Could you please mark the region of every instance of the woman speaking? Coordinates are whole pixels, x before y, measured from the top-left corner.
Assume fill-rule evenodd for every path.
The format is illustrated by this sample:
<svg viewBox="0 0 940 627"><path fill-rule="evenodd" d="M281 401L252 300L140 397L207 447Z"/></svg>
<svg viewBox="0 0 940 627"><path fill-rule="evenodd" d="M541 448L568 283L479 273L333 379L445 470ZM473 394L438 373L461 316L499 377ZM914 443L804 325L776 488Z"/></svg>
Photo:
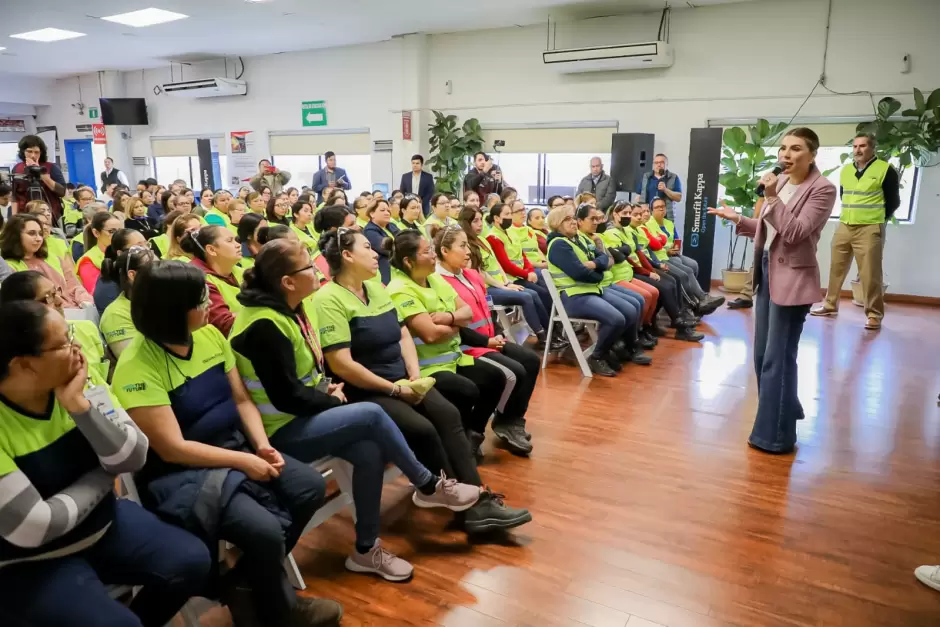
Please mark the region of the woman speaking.
<svg viewBox="0 0 940 627"><path fill-rule="evenodd" d="M765 202L758 218L743 217L723 203L720 209L709 208L708 213L734 222L737 226L737 234L754 238L755 262L753 282L755 287L755 365L759 394L758 410L753 429L748 441L752 447L766 452L782 454L792 452L796 442L796 421L805 417L797 393L797 352L804 321L811 304L819 300L821 288L816 252L820 234L832 213L837 191L814 164L819 142L817 134L808 128L793 128L782 139L778 159L783 168L781 177L769 172L760 179L765 189Z"/></svg>

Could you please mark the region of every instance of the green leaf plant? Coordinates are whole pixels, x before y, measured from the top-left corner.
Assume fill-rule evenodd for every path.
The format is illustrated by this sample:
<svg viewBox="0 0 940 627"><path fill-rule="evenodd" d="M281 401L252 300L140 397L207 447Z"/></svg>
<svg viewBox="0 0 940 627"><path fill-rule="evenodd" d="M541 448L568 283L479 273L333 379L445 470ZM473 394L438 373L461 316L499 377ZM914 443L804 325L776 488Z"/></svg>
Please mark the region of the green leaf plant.
<svg viewBox="0 0 940 627"><path fill-rule="evenodd" d="M467 120L460 125L457 116L447 114L434 110L435 121L429 125L431 156L427 162L436 180L436 188L438 192L453 194L459 193L463 179L468 170L470 158L475 153L483 149L484 144L481 127L477 119L473 118Z"/></svg>

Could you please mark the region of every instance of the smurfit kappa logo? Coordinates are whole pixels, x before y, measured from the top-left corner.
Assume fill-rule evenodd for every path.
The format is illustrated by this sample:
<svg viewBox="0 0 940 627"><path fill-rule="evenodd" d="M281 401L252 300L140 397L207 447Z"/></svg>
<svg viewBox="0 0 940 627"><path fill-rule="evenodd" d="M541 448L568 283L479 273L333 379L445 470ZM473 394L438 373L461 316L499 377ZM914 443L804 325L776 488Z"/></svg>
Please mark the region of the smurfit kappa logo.
<svg viewBox="0 0 940 627"><path fill-rule="evenodd" d="M698 247L699 241L699 234L697 233L693 233L691 234L690 243L691 247Z"/></svg>

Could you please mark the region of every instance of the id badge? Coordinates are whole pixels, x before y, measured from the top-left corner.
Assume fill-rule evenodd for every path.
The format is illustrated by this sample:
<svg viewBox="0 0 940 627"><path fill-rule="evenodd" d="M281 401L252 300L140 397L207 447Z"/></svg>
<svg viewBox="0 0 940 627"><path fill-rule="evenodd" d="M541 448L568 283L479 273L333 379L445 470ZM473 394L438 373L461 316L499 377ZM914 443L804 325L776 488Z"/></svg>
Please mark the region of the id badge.
<svg viewBox="0 0 940 627"><path fill-rule="evenodd" d="M93 385L85 389L83 394L86 399L99 413L110 420L116 419L116 410L105 386L97 385Z"/></svg>
<svg viewBox="0 0 940 627"><path fill-rule="evenodd" d="M332 382L330 377L324 376L320 380L317 384L315 389L325 394L329 393L328 392L328 387Z"/></svg>

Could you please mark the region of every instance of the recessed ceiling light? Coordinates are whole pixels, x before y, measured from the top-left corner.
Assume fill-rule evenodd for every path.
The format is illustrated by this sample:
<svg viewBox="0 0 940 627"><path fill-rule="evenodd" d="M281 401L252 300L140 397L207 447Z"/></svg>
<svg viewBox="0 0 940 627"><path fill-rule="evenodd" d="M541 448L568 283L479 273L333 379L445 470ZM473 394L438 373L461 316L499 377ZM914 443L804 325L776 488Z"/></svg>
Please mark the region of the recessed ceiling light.
<svg viewBox="0 0 940 627"><path fill-rule="evenodd" d="M6 49L5 47L0 47L0 51L2 51Z"/></svg>
<svg viewBox="0 0 940 627"><path fill-rule="evenodd" d="M10 37L25 40L41 42L52 42L76 38L85 36L85 34L77 32L54 28L46 28L19 34L10 35Z"/></svg>
<svg viewBox="0 0 940 627"><path fill-rule="evenodd" d="M133 27L145 27L174 21L187 18L190 16L179 13L151 7L136 11L104 17L100 19Z"/></svg>

